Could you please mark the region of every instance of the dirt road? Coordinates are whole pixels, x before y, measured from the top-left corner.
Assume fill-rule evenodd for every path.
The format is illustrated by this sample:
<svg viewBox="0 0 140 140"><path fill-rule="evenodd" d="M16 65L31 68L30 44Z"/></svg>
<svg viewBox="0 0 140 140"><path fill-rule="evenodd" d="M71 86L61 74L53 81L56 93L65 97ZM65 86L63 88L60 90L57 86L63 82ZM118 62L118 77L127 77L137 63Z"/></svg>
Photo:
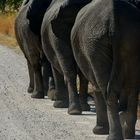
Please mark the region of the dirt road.
<svg viewBox="0 0 140 140"><path fill-rule="evenodd" d="M59 109L53 108L53 102L47 99L48 98L39 100L31 99L29 94L26 91L28 83L28 76L26 62L23 55L15 53L14 51L0 45L0 140L105 140L106 136L97 136L92 133L93 126L95 125L96 115L92 112L83 112L83 115L75 116L71 116L67 114L67 109ZM139 130L140 132L140 126L138 129L138 122L137 124L137 134L140 135ZM139 135L137 138L138 139Z"/></svg>

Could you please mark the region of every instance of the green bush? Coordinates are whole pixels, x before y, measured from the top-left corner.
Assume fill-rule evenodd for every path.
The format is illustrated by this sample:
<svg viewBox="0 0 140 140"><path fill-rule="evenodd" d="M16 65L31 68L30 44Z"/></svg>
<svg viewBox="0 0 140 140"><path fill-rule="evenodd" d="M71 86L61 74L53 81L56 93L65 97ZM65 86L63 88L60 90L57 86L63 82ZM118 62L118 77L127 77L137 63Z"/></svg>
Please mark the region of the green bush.
<svg viewBox="0 0 140 140"><path fill-rule="evenodd" d="M22 0L0 0L0 10L1 12L12 11L18 10L18 9L20 6L22 2Z"/></svg>
<svg viewBox="0 0 140 140"><path fill-rule="evenodd" d="M6 4L6 0L0 0L0 9L2 12L5 11Z"/></svg>

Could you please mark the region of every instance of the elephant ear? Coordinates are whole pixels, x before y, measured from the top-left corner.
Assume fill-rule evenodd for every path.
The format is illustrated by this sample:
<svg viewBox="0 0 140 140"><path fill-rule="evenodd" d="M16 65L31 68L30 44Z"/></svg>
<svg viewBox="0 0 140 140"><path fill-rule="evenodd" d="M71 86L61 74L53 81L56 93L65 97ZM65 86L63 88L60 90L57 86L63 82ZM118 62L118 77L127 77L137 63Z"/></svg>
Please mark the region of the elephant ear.
<svg viewBox="0 0 140 140"><path fill-rule="evenodd" d="M44 15L52 0L33 0L29 7L27 11L27 15L26 16L28 20L29 18L29 24L30 28L32 31L34 33L38 35L40 35L40 31L42 22Z"/></svg>
<svg viewBox="0 0 140 140"><path fill-rule="evenodd" d="M63 40L67 41L69 40L72 27L75 21L76 16L78 12L81 8L81 5L79 4L74 4L70 5L68 2L64 4L59 7L58 13L54 13L56 14L52 20L51 19L51 24L53 32L58 38Z"/></svg>

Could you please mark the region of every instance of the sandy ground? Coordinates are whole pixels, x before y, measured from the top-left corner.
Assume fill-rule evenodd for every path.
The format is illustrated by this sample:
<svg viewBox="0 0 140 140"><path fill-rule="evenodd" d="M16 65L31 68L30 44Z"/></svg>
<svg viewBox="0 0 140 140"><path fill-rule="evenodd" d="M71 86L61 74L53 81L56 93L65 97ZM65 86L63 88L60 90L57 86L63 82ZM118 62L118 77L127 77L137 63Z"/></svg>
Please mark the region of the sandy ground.
<svg viewBox="0 0 140 140"><path fill-rule="evenodd" d="M31 99L29 94L26 91L28 83L28 76L26 62L23 55L21 53L17 54L12 50L6 47L0 46L0 140L105 140L106 136L97 136L92 133L93 126L95 125L96 116L94 112L83 112L83 115L71 116L67 114L67 109L59 109L53 108L53 102L47 99L48 98L39 100ZM136 130L137 138L135 139L140 139L140 123L138 120Z"/></svg>

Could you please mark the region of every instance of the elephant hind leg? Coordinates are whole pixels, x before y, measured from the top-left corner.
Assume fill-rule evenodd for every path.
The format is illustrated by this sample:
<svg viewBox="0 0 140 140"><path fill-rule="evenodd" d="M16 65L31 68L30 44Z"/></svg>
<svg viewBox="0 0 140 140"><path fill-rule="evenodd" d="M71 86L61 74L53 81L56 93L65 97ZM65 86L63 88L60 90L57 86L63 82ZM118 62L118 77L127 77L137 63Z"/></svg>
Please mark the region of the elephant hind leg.
<svg viewBox="0 0 140 140"><path fill-rule="evenodd" d="M52 86L50 87L54 89L54 83L50 82L52 83L49 83L49 79L50 77L53 81L53 77L52 70L50 62L49 62L44 54L42 54L42 56L41 61L42 59L41 63L42 69L43 82L44 92L45 96L47 96L49 89L49 84Z"/></svg>
<svg viewBox="0 0 140 140"><path fill-rule="evenodd" d="M87 104L88 92L87 94L88 90L88 81L84 76L80 70L79 69L78 76L79 74L80 84L79 94L80 98L80 102L82 109L82 111L90 111L90 107L88 103Z"/></svg>
<svg viewBox="0 0 140 140"><path fill-rule="evenodd" d="M124 100L121 96L122 93L123 95L122 84L122 79L120 71L119 70L118 71L119 67L115 61L113 63L111 75L108 83L107 90L106 103L107 101L107 110L109 122L109 133L108 140L124 140L123 135L122 127L121 122L122 119L120 119L119 110L120 112L119 103L119 99L120 101L121 106L122 104L123 110L124 110L128 109L127 108L126 104L127 102L124 95Z"/></svg>
<svg viewBox="0 0 140 140"><path fill-rule="evenodd" d="M54 77L55 85L55 95L54 99L55 97L55 101L53 105L53 106L57 108L67 108L69 104L68 93L67 88L64 82L64 76L58 72L55 68L52 68Z"/></svg>
<svg viewBox="0 0 140 140"><path fill-rule="evenodd" d="M40 98L38 99L43 98L44 98L43 82L42 75L41 64L40 66L39 60L38 63L33 64L33 67L35 79L35 89L32 95L30 96L33 98Z"/></svg>
<svg viewBox="0 0 140 140"><path fill-rule="evenodd" d="M125 115L125 121L123 125L124 138L129 139L133 139L135 136L135 126L137 118L137 114L138 98L138 91L134 89L130 89L128 93L128 98L127 111Z"/></svg>
<svg viewBox="0 0 140 140"><path fill-rule="evenodd" d="M129 91L125 89L124 88L120 94L119 101L119 111L121 112L124 111L122 112L127 111L128 97L128 93Z"/></svg>
<svg viewBox="0 0 140 140"><path fill-rule="evenodd" d="M118 109L119 106L118 101L118 96L120 93L120 87L118 84L120 81L117 79L115 79L115 82L113 81L110 82L110 76L112 72L112 57L110 48L105 46L102 46L102 49L100 49L101 47L99 42L99 46L95 46L95 48L92 53L89 51L87 56L92 68L93 73L94 73L97 84L103 95L104 99L106 99L107 111L109 126L109 135L108 140L123 140L122 130L119 118ZM99 100L98 98L98 102L100 102Z"/></svg>
<svg viewBox="0 0 140 140"><path fill-rule="evenodd" d="M27 62L28 66L29 78L29 82L28 93L32 93L34 90L34 72L32 67L30 63L29 62L28 60Z"/></svg>
<svg viewBox="0 0 140 140"><path fill-rule="evenodd" d="M107 114L107 110L105 100L102 93L99 89L95 89L94 92L94 98L96 107L96 111L97 117L96 125L93 130L93 133L98 134L108 134L109 132L109 126Z"/></svg>
<svg viewBox="0 0 140 140"><path fill-rule="evenodd" d="M75 69L71 67L71 71L70 69L65 73L66 79L67 84L69 93L69 103L68 114L73 115L80 115L82 113L82 109L79 98L79 95L77 91L77 87L76 82L77 74L76 70L73 70Z"/></svg>
<svg viewBox="0 0 140 140"><path fill-rule="evenodd" d="M114 67L114 63L113 65L113 70L111 71L113 71L110 79L108 83L107 90L106 102L107 104L107 111L109 123L109 133L108 140L124 140L123 135L122 128L120 120L119 111L119 101L118 103L121 94L122 92L121 81L120 74L118 72L116 67ZM115 72L114 70L115 69Z"/></svg>
<svg viewBox="0 0 140 140"><path fill-rule="evenodd" d="M56 92L55 88L54 77L49 77L49 89L47 95L49 99L54 100L55 100L55 90Z"/></svg>

